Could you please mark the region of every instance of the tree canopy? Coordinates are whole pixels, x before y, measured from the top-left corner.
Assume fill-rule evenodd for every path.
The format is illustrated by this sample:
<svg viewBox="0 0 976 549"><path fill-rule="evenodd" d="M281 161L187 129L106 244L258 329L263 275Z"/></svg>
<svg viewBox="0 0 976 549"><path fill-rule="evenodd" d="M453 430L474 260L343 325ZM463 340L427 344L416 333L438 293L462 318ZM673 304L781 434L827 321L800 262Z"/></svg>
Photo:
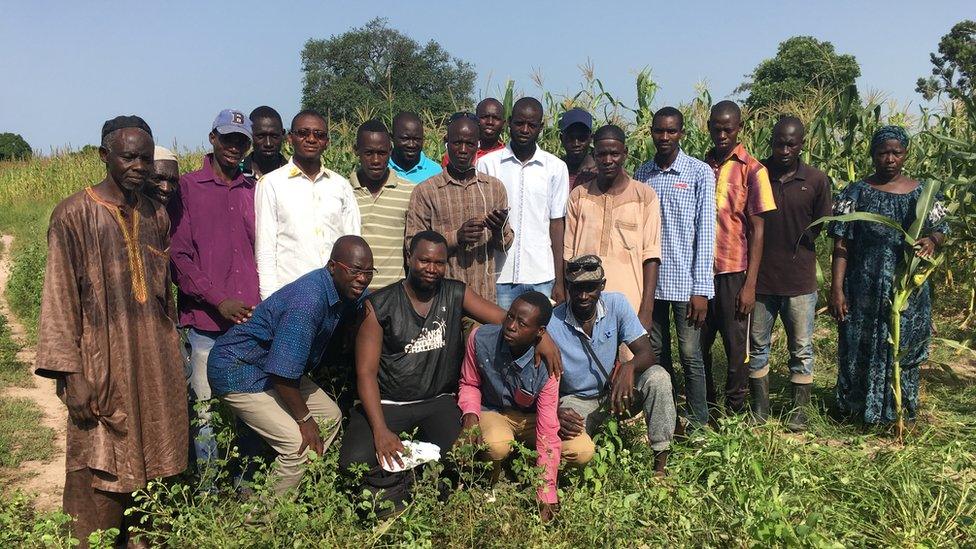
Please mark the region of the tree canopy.
<svg viewBox="0 0 976 549"><path fill-rule="evenodd" d="M930 58L933 65L931 77L918 79L916 89L927 101L942 93L946 93L953 99L973 96L976 92L976 21L965 20L954 25L950 31L941 38L938 49L939 55L932 53Z"/></svg>
<svg viewBox="0 0 976 549"><path fill-rule="evenodd" d="M860 67L853 55L836 53L833 44L828 41L821 41L809 36L794 36L780 43L775 57L762 61L739 87L735 92L749 92L746 104L751 110L771 106L807 95L812 88L831 94L839 93L851 85L860 74Z"/></svg>
<svg viewBox="0 0 976 549"><path fill-rule="evenodd" d="M364 25L328 39L308 39L301 54L304 77L302 108L312 108L336 118L358 121L365 113L362 108L377 110L385 114L393 114L402 110L419 111L423 109L441 113L453 111L457 106L470 104L474 86L475 73L470 63L452 56L433 39L423 45L388 25L384 18L375 18Z"/></svg>
<svg viewBox="0 0 976 549"><path fill-rule="evenodd" d="M21 135L13 133L0 133L0 160L26 159L32 157L32 148Z"/></svg>

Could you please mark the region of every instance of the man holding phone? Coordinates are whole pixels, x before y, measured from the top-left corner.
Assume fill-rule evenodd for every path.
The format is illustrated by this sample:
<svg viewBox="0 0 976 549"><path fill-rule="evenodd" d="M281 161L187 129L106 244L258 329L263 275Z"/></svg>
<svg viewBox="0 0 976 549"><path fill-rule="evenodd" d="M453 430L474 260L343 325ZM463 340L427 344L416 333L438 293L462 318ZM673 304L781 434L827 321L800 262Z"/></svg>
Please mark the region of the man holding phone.
<svg viewBox="0 0 976 549"><path fill-rule="evenodd" d="M408 248L412 237L421 231L432 230L445 236L448 248L447 278L459 280L484 299L494 302L496 297L495 251L505 252L512 244L513 232L507 221L508 211L507 194L503 183L496 178L476 171L474 165L479 143L479 119L474 113L455 113L449 118L445 140L448 152L448 163L444 171L422 182L414 188L407 211L405 241Z"/></svg>

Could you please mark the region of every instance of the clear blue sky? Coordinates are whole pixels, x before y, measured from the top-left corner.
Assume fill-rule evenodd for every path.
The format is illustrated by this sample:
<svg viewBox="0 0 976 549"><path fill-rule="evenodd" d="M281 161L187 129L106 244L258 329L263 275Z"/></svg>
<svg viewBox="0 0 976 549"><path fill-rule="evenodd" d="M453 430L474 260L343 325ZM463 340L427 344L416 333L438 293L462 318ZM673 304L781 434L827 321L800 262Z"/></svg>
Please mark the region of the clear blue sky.
<svg viewBox="0 0 976 549"><path fill-rule="evenodd" d="M152 125L158 143L193 148L202 146L215 113L226 106L248 111L259 104L272 104L288 119L299 107L301 88L300 51L308 38L327 38L379 16L422 43L435 38L452 54L473 63L478 75L476 95L495 94L508 77L529 94L539 92L529 77L537 69L552 93L574 92L581 81L579 65L590 59L608 90L630 103L634 97L634 74L647 66L660 86L658 105L691 99L696 81L706 80L716 100L729 95L758 62L773 55L779 42L793 35L807 34L833 42L839 52L855 55L863 71L858 83L862 91L879 91L903 104L921 100L914 92L915 79L930 72L929 54L955 22L976 16L974 0L815 1L659 2L644 0L599 2L506 0L463 2L373 0L369 2L291 1L56 2L45 0L0 0L0 130L21 133L37 151L97 142L102 121L117 114L140 114Z"/></svg>

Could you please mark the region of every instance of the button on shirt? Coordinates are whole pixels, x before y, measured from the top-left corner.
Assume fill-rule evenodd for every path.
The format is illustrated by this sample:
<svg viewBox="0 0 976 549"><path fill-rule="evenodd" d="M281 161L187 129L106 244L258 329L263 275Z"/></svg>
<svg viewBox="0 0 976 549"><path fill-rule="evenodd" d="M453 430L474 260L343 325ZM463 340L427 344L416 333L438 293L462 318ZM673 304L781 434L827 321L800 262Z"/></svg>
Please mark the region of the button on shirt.
<svg viewBox="0 0 976 549"><path fill-rule="evenodd" d="M255 393L272 389L271 375L294 380L307 373L318 364L334 331L345 313L353 313L360 305L366 293L355 303L348 303L341 300L330 274L326 269L318 269L287 285L259 305L247 322L235 325L227 332L217 338L208 361L208 377L214 397L230 393Z"/></svg>
<svg viewBox="0 0 976 549"><path fill-rule="evenodd" d="M647 333L633 309L622 294L611 292L603 292L597 305L596 318L592 331L592 337L587 335L573 314L568 302L564 302L555 308L547 329L550 336L560 350L563 364L563 373L561 377L560 394L587 397L595 397L603 395L607 388L610 374L617 356L618 349L621 344L630 344ZM593 354L589 352L581 338L589 341Z"/></svg>
<svg viewBox="0 0 976 549"><path fill-rule="evenodd" d="M368 286L374 290L390 284L404 277L404 239L406 220L406 213L415 184L399 177L394 171L390 169L386 182L375 197L370 190L359 182L357 172L352 173L349 180L356 198L361 218L361 236L368 242L373 254L374 266L378 271Z"/></svg>
<svg viewBox="0 0 976 549"><path fill-rule="evenodd" d="M412 168L408 170L403 168L396 164L392 157L388 160L388 166L393 170L401 177L414 183L420 183L428 178L441 172L442 170L441 166L427 156L421 151L418 163Z"/></svg>
<svg viewBox="0 0 976 549"><path fill-rule="evenodd" d="M258 183L256 191L256 235L255 252L259 277L261 298L266 299L282 286L315 269L325 266L330 256L334 242L341 236L361 234L360 212L350 183L343 177L323 167L313 179L306 175L290 160L286 165L263 176Z"/></svg>
<svg viewBox="0 0 976 549"><path fill-rule="evenodd" d="M746 151L741 143L736 145L728 157L720 160L711 156L714 151L710 152L706 160L713 170L716 181L716 236L714 270L715 274L733 273L746 271L748 267L748 241L747 237L749 217L770 211L776 208L766 168Z"/></svg>
<svg viewBox="0 0 976 549"><path fill-rule="evenodd" d="M554 503L558 500L556 483L560 459L561 443L558 433L560 425L557 414L559 393L559 381L555 378L550 378L545 366L536 367L534 363L535 348L531 347L519 358L512 357L510 348L501 336L502 327L498 325L485 325L473 330L467 341L465 357L462 364L458 404L462 414L474 414L480 418L482 410L502 412L506 409L515 409L527 413L534 413L536 418L535 432L536 436L537 465L544 468L546 483L537 489L538 500L548 503ZM532 403L527 406L518 405L519 400Z"/></svg>
<svg viewBox="0 0 976 549"><path fill-rule="evenodd" d="M818 218L831 215L831 181L821 170L800 162L796 173L786 180L773 180L771 184L777 208L764 217L764 244L761 267L758 275L756 292L761 294L783 296L799 296L817 291L815 239L822 225L808 231L807 227Z"/></svg>
<svg viewBox="0 0 976 549"><path fill-rule="evenodd" d="M204 331L223 331L234 325L218 312L217 305L227 299L237 299L252 307L259 302L258 276L254 253L255 233L254 200L256 182L240 173L229 185L218 179L214 172L212 154L204 156L203 166L200 170L184 174L180 179L179 199L169 202L169 214L172 222L170 252L175 281L178 287L179 321L181 325Z"/></svg>
<svg viewBox="0 0 976 549"><path fill-rule="evenodd" d="M707 164L680 151L669 169L661 169L653 159L641 165L635 173L634 178L650 185L657 194L661 207L662 227L661 250L662 261L654 299L687 302L693 294L710 298L714 296L713 260L716 212L715 205L715 184L714 173Z"/></svg>
<svg viewBox="0 0 976 549"><path fill-rule="evenodd" d="M477 161L477 170L500 179L506 188L510 210L508 220L514 231L513 243L507 252L496 252L497 284L537 284L554 280L555 274L549 229L550 220L565 218L569 188L568 168L561 159L537 147L533 157L523 163L515 156L510 145L503 149L487 154Z"/></svg>

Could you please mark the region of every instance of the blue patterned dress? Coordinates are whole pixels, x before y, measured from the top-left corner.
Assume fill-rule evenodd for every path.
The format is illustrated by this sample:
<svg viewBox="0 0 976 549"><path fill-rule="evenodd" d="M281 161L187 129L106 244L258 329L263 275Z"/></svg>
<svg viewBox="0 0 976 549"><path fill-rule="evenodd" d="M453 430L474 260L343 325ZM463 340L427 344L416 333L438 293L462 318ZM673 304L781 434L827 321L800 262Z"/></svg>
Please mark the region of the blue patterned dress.
<svg viewBox="0 0 976 549"><path fill-rule="evenodd" d="M860 221L856 222L832 222L828 227L829 236L847 239L848 256L844 290L848 305L848 320L839 324L838 377L836 392L838 407L843 414L854 417L861 416L866 423L890 422L896 419L892 387L893 355L889 341L890 312L895 270L903 255L902 235L896 230L878 223ZM902 400L911 419L917 411L920 376L919 365L927 359L930 335L931 299L927 281L909 297L908 307L901 316L900 348L905 352L901 360ZM926 183L922 181L915 190L905 194L895 194L876 189L862 180L849 184L835 200L834 215L856 212L871 212L889 217L899 222L907 230L914 221L917 201ZM945 234L947 230L943 204L938 201L927 221L923 236L935 231Z"/></svg>

